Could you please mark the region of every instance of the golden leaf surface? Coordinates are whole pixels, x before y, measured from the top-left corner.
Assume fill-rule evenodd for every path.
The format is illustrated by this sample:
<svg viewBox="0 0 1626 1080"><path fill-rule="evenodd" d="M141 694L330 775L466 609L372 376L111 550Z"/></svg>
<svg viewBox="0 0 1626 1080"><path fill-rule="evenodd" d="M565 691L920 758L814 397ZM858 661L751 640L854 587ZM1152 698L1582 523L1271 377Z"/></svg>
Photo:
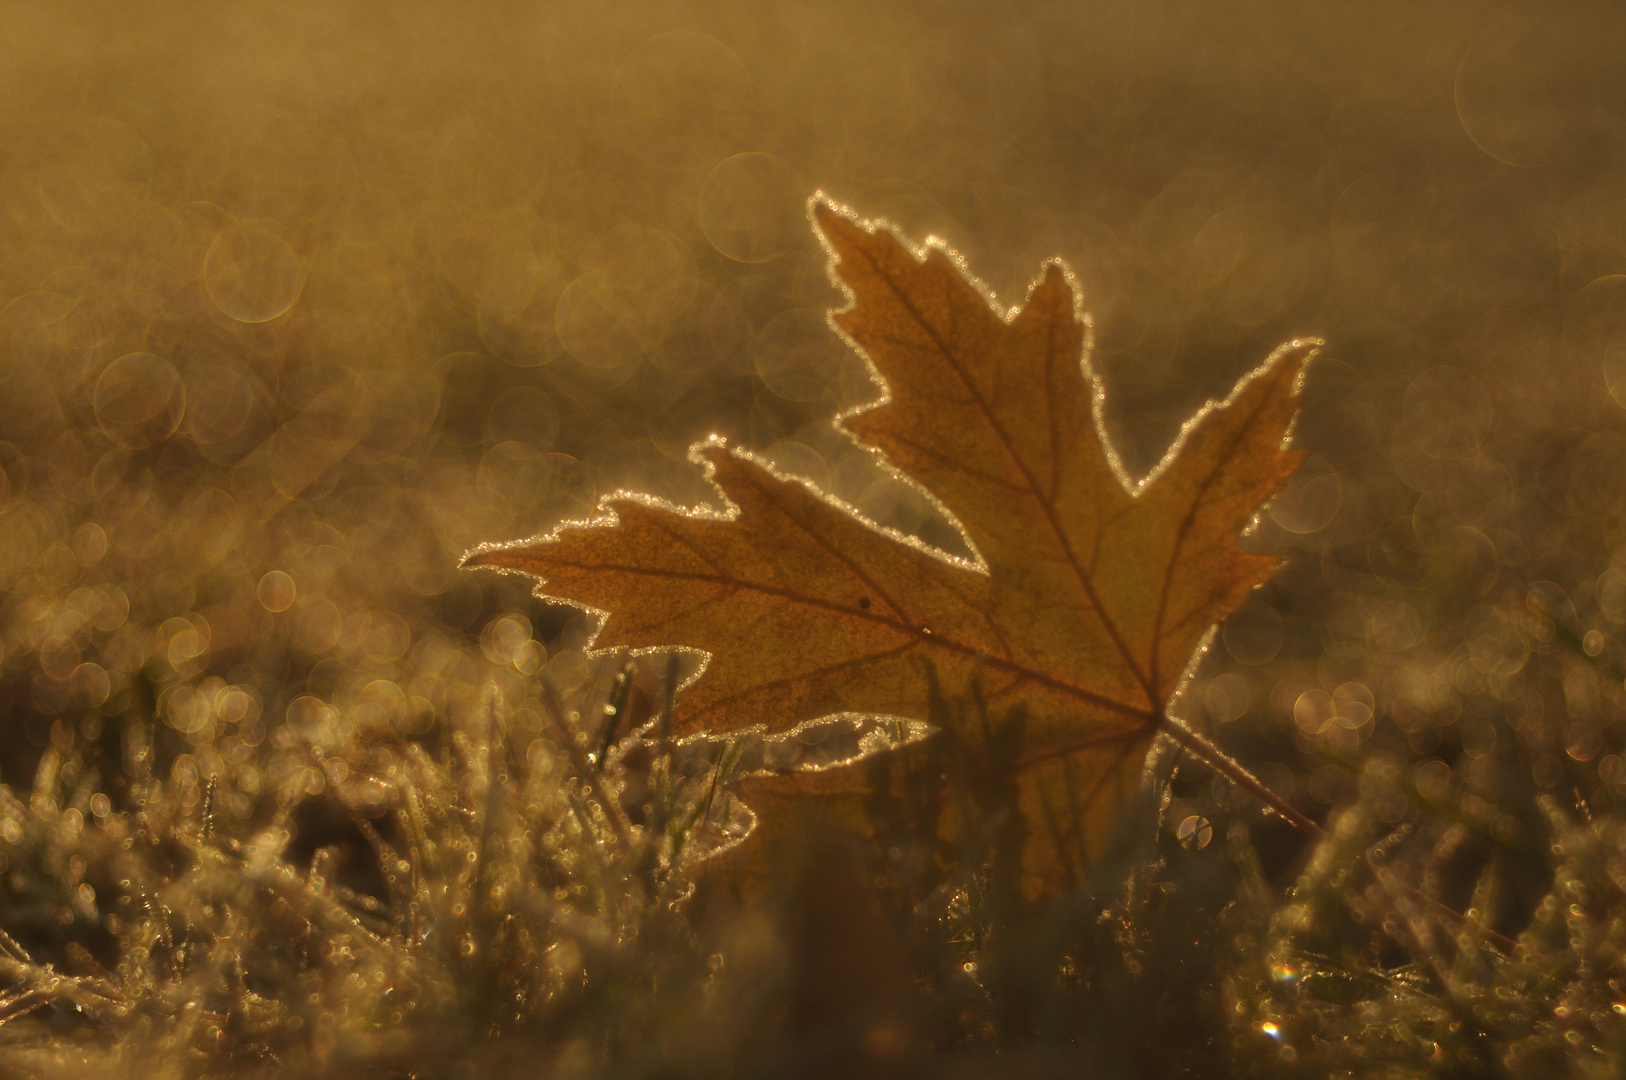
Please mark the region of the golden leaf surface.
<svg viewBox="0 0 1626 1080"><path fill-rule="evenodd" d="M814 487L714 438L691 452L724 496L723 510L681 510L623 494L607 498L597 521L563 526L548 537L471 552L465 564L521 571L541 579L538 592L603 614L596 648L689 647L710 657L680 698L673 733L724 733L763 723L773 733L836 711L926 719L928 698L983 701L985 718L949 733L971 757L1006 762L1027 840L1022 862L1025 891L1038 893L1073 879L1138 777L1166 706L1210 631L1274 571L1277 557L1240 551L1238 536L1302 461L1286 443L1298 407L1302 372L1318 343L1290 343L1190 420L1161 464L1139 485L1125 477L1100 425L1100 389L1087 361L1088 324L1066 268L1049 262L1021 308L1005 313L942 245L914 249L888 229L819 199L812 212L851 302L832 322L870 362L884 389L880 400L835 421L929 491L961 529L973 559L959 559L882 529ZM791 774L769 781L778 797L862 789L862 781Z"/></svg>

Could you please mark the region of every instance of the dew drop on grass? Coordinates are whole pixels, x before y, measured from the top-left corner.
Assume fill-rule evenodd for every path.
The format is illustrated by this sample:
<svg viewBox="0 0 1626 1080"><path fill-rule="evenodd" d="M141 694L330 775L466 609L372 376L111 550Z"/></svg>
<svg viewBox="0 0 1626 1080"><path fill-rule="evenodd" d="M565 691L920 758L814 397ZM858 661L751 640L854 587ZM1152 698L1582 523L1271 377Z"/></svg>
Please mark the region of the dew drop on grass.
<svg viewBox="0 0 1626 1080"><path fill-rule="evenodd" d="M1193 850L1205 848L1212 840L1213 830L1211 824L1205 817L1198 815L1190 815L1181 821L1176 831L1177 838L1183 846Z"/></svg>

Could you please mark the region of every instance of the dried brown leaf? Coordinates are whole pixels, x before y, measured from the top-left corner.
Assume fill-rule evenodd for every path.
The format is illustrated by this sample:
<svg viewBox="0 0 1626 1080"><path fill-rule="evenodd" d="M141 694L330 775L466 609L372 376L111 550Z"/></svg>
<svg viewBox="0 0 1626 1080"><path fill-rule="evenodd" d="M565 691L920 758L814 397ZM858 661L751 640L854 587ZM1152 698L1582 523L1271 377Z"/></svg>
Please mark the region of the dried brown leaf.
<svg viewBox="0 0 1626 1080"><path fill-rule="evenodd" d="M1238 536L1302 461L1287 443L1313 341L1287 344L1188 422L1162 463L1139 484L1126 477L1101 428L1101 389L1087 361L1089 325L1066 267L1050 262L1019 310L1003 311L946 247L913 248L889 230L819 199L812 211L851 302L832 322L872 364L885 394L836 423L927 488L961 529L973 559L956 558L879 527L825 493L716 438L692 452L723 495L723 510L683 510L625 494L609 497L595 522L565 526L541 539L476 551L465 564L506 568L540 578L539 592L603 614L597 648L687 647L709 654L703 672L682 692L675 733L724 732L764 723L774 732L835 711L926 718L928 700L979 701L946 731L961 762L983 762L982 790L1004 779L1013 794L1024 891L1036 895L1076 880L1143 771L1146 752L1170 701L1211 630L1275 570L1277 557L1240 551ZM851 766L842 773L792 773L754 783L761 821L795 819L794 800L836 800L846 816L875 793L868 775ZM951 769L947 785L971 783Z"/></svg>

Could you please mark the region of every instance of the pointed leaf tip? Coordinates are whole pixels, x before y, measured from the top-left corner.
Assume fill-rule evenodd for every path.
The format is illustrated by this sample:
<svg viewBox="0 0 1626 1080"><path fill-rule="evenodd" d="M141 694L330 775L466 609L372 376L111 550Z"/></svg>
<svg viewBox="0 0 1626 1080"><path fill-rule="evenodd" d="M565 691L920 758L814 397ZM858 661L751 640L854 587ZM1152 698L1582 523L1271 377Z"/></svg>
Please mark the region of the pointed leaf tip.
<svg viewBox="0 0 1626 1080"><path fill-rule="evenodd" d="M843 261L844 251L868 236L874 236L873 223L862 221L848 208L827 200L821 200L815 203L813 214L815 225L838 263Z"/></svg>
<svg viewBox="0 0 1626 1080"><path fill-rule="evenodd" d="M821 229L829 226L831 222L837 219L848 220L834 202L821 195L814 197L813 208L813 216L816 223Z"/></svg>

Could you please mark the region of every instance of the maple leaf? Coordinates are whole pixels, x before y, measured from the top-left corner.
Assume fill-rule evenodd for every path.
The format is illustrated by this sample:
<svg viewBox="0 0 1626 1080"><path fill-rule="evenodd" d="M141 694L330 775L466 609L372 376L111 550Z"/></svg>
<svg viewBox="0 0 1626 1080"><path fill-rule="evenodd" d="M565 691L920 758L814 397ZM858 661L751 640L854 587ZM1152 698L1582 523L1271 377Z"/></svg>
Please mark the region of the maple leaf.
<svg viewBox="0 0 1626 1080"><path fill-rule="evenodd" d="M890 230L815 196L813 216L851 303L831 321L872 366L882 397L834 422L927 489L961 531L970 557L957 557L882 528L826 493L715 437L691 451L724 498L722 509L681 509L624 492L607 497L593 522L567 524L543 538L471 552L464 565L497 567L537 576L539 595L584 606L601 618L596 648L689 648L707 654L703 668L682 691L672 731L726 733L765 723L771 733L838 711L925 719L929 700L979 701L982 712L937 720L967 760L995 763L1019 818L1023 888L1032 895L1075 881L1138 779L1168 704L1214 627L1274 571L1278 557L1241 551L1238 536L1302 461L1286 444L1297 409L1302 372L1320 342L1290 342L1188 422L1163 461L1139 484L1126 477L1101 425L1102 392L1088 361L1089 324L1070 276L1059 260L1048 263L1021 308L1004 311L941 243L915 249ZM862 769L790 774L757 784L759 818L783 814L798 796L858 802L874 792Z"/></svg>

